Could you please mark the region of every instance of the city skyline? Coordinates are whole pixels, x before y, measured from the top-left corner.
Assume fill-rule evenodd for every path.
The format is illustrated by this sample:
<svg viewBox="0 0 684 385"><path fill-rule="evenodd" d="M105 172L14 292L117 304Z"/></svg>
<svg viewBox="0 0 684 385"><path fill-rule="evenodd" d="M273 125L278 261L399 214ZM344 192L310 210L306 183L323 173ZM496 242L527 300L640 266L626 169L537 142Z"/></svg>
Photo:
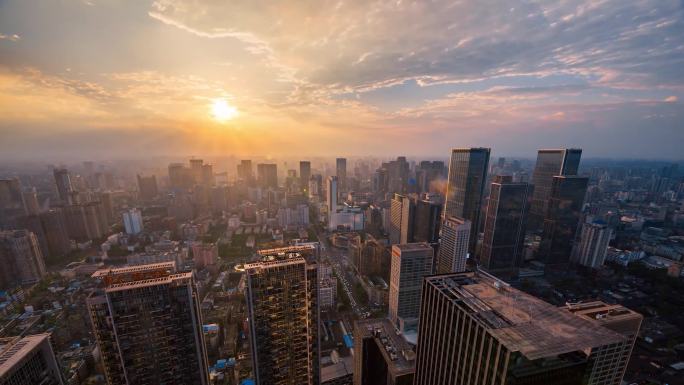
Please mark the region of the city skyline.
<svg viewBox="0 0 684 385"><path fill-rule="evenodd" d="M60 3L9 0L0 4L0 150L3 159L73 158L75 154L94 159L177 154L243 155L256 153L274 157L304 153L315 155L406 154L412 156L445 153L452 147L492 147L506 155L529 156L538 148L581 147L588 157L680 159L683 86L683 7L680 1L621 2L511 2L488 5L475 3L331 2L316 5L274 3L265 5L167 0L119 4L103 1L85 0Z"/></svg>

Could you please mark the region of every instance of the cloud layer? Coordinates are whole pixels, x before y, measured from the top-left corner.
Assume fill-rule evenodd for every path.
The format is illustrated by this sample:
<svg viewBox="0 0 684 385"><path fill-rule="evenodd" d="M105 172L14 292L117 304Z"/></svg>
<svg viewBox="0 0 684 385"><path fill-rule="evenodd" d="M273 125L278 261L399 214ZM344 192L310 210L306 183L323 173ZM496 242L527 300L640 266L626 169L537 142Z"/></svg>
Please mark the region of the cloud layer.
<svg viewBox="0 0 684 385"><path fill-rule="evenodd" d="M589 1L366 1L358 0L280 1L160 0L123 5L107 1L69 2L59 5L30 0L0 3L0 135L16 137L11 147L1 148L14 157L40 141L67 131L73 143L99 146L98 137L122 136L141 143L163 143L155 152L270 154L375 154L444 155L450 146L490 146L502 154L531 155L536 147L579 146L593 156L682 158L678 143L684 142L682 97L684 93L684 2L668 0L633 1L615 0ZM228 99L241 110L241 118L223 127L208 119L207 104L219 97ZM116 146L109 153L126 155L126 146Z"/></svg>

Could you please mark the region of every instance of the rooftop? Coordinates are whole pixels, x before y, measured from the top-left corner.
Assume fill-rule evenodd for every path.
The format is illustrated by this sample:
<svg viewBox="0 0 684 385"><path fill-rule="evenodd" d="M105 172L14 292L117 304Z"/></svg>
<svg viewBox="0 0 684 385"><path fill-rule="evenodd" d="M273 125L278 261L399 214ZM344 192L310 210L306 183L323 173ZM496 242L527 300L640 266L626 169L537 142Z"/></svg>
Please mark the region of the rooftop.
<svg viewBox="0 0 684 385"><path fill-rule="evenodd" d="M471 272L439 275L426 278L428 284L432 285L469 312L489 329L490 333L511 351L518 351L531 360L587 349L623 341L624 337L601 326L595 321L576 316L562 308L556 307L537 298L520 291L484 272Z"/></svg>
<svg viewBox="0 0 684 385"><path fill-rule="evenodd" d="M396 244L391 247L396 248L403 252L409 251L413 251L432 250L432 247L428 244L424 242L421 242L417 243Z"/></svg>
<svg viewBox="0 0 684 385"><path fill-rule="evenodd" d="M182 272L184 273L171 274L166 276L154 278L124 282L116 283L112 284L106 288L106 292L110 292L123 290L127 290L137 288L157 285L162 284L169 284L175 281L183 280L192 278L192 272Z"/></svg>
<svg viewBox="0 0 684 385"><path fill-rule="evenodd" d="M359 336L362 338L375 338L388 365L388 370L396 373L405 371L410 372L414 371L415 361L415 353L410 345L397 330L388 319L369 319L365 320L360 320L355 322L355 336ZM361 341L355 341L355 346L360 346Z"/></svg>
<svg viewBox="0 0 684 385"><path fill-rule="evenodd" d="M100 278L111 275L126 274L130 274L134 273L160 269L168 269L175 270L175 262L162 262L160 263L131 266L116 268L101 269L92 274L91 278Z"/></svg>
<svg viewBox="0 0 684 385"><path fill-rule="evenodd" d="M20 338L15 338L11 340L2 342L8 342L0 346L0 379L15 365L24 357L29 353L35 349L42 343L49 338L49 334L38 334L36 335L31 335Z"/></svg>

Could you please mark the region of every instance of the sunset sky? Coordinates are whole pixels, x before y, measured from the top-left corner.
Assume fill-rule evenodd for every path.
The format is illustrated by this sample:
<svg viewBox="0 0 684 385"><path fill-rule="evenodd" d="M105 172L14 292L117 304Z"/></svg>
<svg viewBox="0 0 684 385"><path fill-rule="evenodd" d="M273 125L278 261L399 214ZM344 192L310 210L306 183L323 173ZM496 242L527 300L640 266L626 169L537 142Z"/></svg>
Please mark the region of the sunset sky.
<svg viewBox="0 0 684 385"><path fill-rule="evenodd" d="M161 155L399 155L446 156L450 147L491 146L496 154L533 157L537 147L582 147L586 156L684 159L684 0L615 1L402 1L336 0L288 1L160 0L156 1L72 0L0 0L0 159L130 157Z"/></svg>

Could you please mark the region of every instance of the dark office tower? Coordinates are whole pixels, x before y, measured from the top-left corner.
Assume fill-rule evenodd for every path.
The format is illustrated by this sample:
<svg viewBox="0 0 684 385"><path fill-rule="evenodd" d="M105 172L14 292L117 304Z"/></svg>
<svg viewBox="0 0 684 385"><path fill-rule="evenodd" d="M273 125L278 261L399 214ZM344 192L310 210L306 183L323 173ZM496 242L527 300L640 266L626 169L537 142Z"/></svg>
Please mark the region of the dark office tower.
<svg viewBox="0 0 684 385"><path fill-rule="evenodd" d="M37 334L20 337L3 338L0 342L0 384L7 385L64 385L60 367L57 361L50 339L50 334Z"/></svg>
<svg viewBox="0 0 684 385"><path fill-rule="evenodd" d="M396 332L396 328L386 319L355 320L354 327L354 385L413 385L415 354L410 344Z"/></svg>
<svg viewBox="0 0 684 385"><path fill-rule="evenodd" d="M253 173L252 164L251 160L241 160L240 164L237 165L237 169L238 179L246 183L250 184L254 178Z"/></svg>
<svg viewBox="0 0 684 385"><path fill-rule="evenodd" d="M277 166L276 164L257 164L257 173L258 183L260 187L265 188L271 188L275 189L278 187Z"/></svg>
<svg viewBox="0 0 684 385"><path fill-rule="evenodd" d="M505 157L499 157L498 160L497 165L499 169L503 169L505 167L506 159Z"/></svg>
<svg viewBox="0 0 684 385"><path fill-rule="evenodd" d="M440 245L437 258L436 272L440 274L465 271L468 254L468 248L472 225L470 221L457 217L450 216L444 219L441 229L441 234Z"/></svg>
<svg viewBox="0 0 684 385"><path fill-rule="evenodd" d="M480 255L480 264L486 271L507 274L516 274L523 260L523 250L526 226L529 196L533 187L526 183L513 183L511 176L496 176L492 184L485 219L484 237Z"/></svg>
<svg viewBox="0 0 684 385"><path fill-rule="evenodd" d="M137 175L137 178L139 194L140 199L147 201L154 199L158 195L158 191L156 179L155 175L147 176L143 176Z"/></svg>
<svg viewBox="0 0 684 385"><path fill-rule="evenodd" d="M536 164L532 178L532 183L534 187L530 211L529 229L537 231L543 229L543 223L548 208L554 176L572 176L577 174L582 152L582 149L543 149L538 151L538 155Z"/></svg>
<svg viewBox="0 0 684 385"><path fill-rule="evenodd" d="M471 222L471 231L468 250L471 254L475 252L478 236L481 207L487 175L490 153L490 148L458 148L452 150L446 194L444 217L447 218L451 216L463 218Z"/></svg>
<svg viewBox="0 0 684 385"><path fill-rule="evenodd" d="M414 385L550 385L582 385L595 364L604 364L588 353L594 349L609 348L624 341L625 337L603 327L599 323L579 317L511 287L506 283L480 271L426 277L423 284Z"/></svg>
<svg viewBox="0 0 684 385"><path fill-rule="evenodd" d="M300 161L299 166L299 172L300 188L306 193L308 193L308 187L309 181L311 177L311 163L308 161Z"/></svg>
<svg viewBox="0 0 684 385"><path fill-rule="evenodd" d="M406 196L398 194L395 194L391 201L389 235L391 244L401 244L413 242L413 238L415 207L415 202L410 198Z"/></svg>
<svg viewBox="0 0 684 385"><path fill-rule="evenodd" d="M72 198L72 194L74 191L69 173L67 169L63 168L55 168L53 172L58 193L59 198L63 204L70 203Z"/></svg>
<svg viewBox="0 0 684 385"><path fill-rule="evenodd" d="M400 156L396 160L388 162L386 168L388 172L387 176L388 190L390 192L396 192L403 193L408 192L409 164L404 156Z"/></svg>
<svg viewBox="0 0 684 385"><path fill-rule="evenodd" d="M40 250L36 236L32 233L26 230L14 230L10 231L0 231L0 270L0 288L4 289L20 285L37 283L46 273L43 256Z"/></svg>
<svg viewBox="0 0 684 385"><path fill-rule="evenodd" d="M339 185L339 191L346 191L347 187L347 162L346 158L336 158L336 176L338 177Z"/></svg>
<svg viewBox="0 0 684 385"><path fill-rule="evenodd" d="M444 162L440 161L421 161L416 172L416 179L418 190L418 192L437 192L438 188L435 184L435 182L443 178L445 169Z"/></svg>
<svg viewBox="0 0 684 385"><path fill-rule="evenodd" d="M45 212L44 212L39 215L42 226L44 230L50 256L61 256L71 252L71 243L69 238L63 213L61 209L51 209Z"/></svg>
<svg viewBox="0 0 684 385"><path fill-rule="evenodd" d="M319 383L319 355L317 265L309 262L297 253L279 252L275 251L270 257L276 259L250 263L245 266L247 277L247 302L250 332L250 344L256 385L295 385L304 384L313 385Z"/></svg>
<svg viewBox="0 0 684 385"><path fill-rule="evenodd" d="M553 180L547 213L544 222L542 238L539 249L539 259L545 263L551 265L568 263L571 255L580 219L588 182L588 178L575 176L554 176Z"/></svg>
<svg viewBox="0 0 684 385"><path fill-rule="evenodd" d="M593 321L597 321L601 326L618 333L625 337L621 343L615 346L592 349L591 354L595 361L591 372L585 381L586 385L617 385L621 384L639 331L643 316L619 304L612 305L597 301L580 303L568 304L565 309L578 316Z"/></svg>
<svg viewBox="0 0 684 385"><path fill-rule="evenodd" d="M417 321L419 315L422 283L423 278L431 274L433 270L434 249L426 243L408 243L410 244L393 245L391 257L389 301L389 318L398 330L410 329Z"/></svg>
<svg viewBox="0 0 684 385"><path fill-rule="evenodd" d="M207 369L208 365L203 337L199 295L192 272L175 272L174 261L154 264L101 270L94 273L92 277L101 280L101 287L93 292L87 299L93 330L102 358L102 362L108 384L183 384L204 385L209 383Z"/></svg>
<svg viewBox="0 0 684 385"><path fill-rule="evenodd" d="M415 210L413 230L413 238L415 242L425 242L433 244L438 242L441 222L442 205L438 202L427 200L417 200L415 206Z"/></svg>
<svg viewBox="0 0 684 385"><path fill-rule="evenodd" d="M4 228L8 229L15 228L16 224L14 219L25 214L24 203L23 203L20 179L14 178L12 179L0 179L0 229Z"/></svg>

